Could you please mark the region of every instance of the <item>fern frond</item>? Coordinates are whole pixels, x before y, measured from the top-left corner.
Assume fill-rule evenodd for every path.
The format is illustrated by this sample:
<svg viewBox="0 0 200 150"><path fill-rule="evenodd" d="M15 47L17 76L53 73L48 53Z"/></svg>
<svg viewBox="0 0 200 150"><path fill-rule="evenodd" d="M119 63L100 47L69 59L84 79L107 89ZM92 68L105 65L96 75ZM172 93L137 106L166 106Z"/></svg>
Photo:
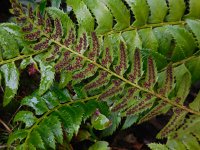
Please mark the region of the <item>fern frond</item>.
<svg viewBox="0 0 200 150"><path fill-rule="evenodd" d="M182 125L188 114L200 116L200 112L196 108L188 107L184 105L190 89L193 72L188 70L186 62L199 57L199 35L198 26L200 25L198 4L200 4L198 0L189 0L189 14L183 14L187 4L183 1L179 1L181 5L177 6L180 11L176 14L175 8L179 3L172 1L168 1L169 6L165 0L147 0L147 1L113 0L94 1L95 6L91 4L90 0L67 0L67 4L72 7L76 20L71 20L70 16L61 10L52 7L48 8L42 14L37 8L34 12L30 6L26 12L16 0L11 0L13 9L10 11L16 16L16 20L22 28L21 34L24 38L24 43L31 43L31 46L25 45L23 50L19 52L19 56L9 56L3 58L0 64L4 64L18 60L28 58L35 64L39 64L42 77L38 94L41 96L48 90L53 83L55 73L61 74L60 87L64 88L71 78L72 86L76 94L73 98L80 99L89 99L86 97L91 97L97 101L106 101L113 111L117 112L123 116L139 115L138 123L140 123L158 115L163 114L172 109L174 114L171 120L161 132L160 138L169 136ZM56 120L63 120L66 132L69 132L69 138L78 131L79 126L83 117L84 109L73 106L63 106L59 103L51 104L51 109L46 105L51 101L36 100L38 99L29 97L21 101L23 105L27 105L33 108L37 116L39 115L51 117L52 113L58 117ZM46 120L43 117L34 123L39 124L40 128L35 125L32 126L29 131L22 132L21 140L27 132L27 137L25 141L25 146L35 147L36 142L41 143L39 148L43 149L47 146L55 149L55 141L54 134L41 122ZM34 142L34 138L29 137L31 132L39 140ZM47 131L45 137L39 137L43 131ZM50 136L51 143L42 138ZM81 110L77 115L73 110ZM35 117L29 113L30 117L34 121ZM69 74L69 79L65 76ZM64 118L69 118L69 120L64 120ZM11 61L7 58L12 57ZM70 102L65 104L68 105L72 103ZM14 93L12 96L16 93L16 87Z"/></svg>
<svg viewBox="0 0 200 150"><path fill-rule="evenodd" d="M108 112L108 108L104 103L94 101L96 96L87 98L80 100L72 100L70 96L65 94L65 91L59 91L65 96L64 100L59 98L60 94L56 91L52 89L46 93L40 98L39 90L32 95L24 98L21 102L21 106L29 106L36 112L32 113L31 111L19 111L14 118L14 122L21 122L25 124L25 128L17 130L10 135L8 142L9 145L13 143L14 141L19 140L22 145L18 145L18 149L26 149L31 147L35 149L39 148L46 149L51 148L55 149L57 142L61 144L63 143L63 138L64 134L67 134L68 141L72 138L74 134L77 134L80 126L82 122L92 115L96 111L97 107L102 113L106 114Z"/></svg>

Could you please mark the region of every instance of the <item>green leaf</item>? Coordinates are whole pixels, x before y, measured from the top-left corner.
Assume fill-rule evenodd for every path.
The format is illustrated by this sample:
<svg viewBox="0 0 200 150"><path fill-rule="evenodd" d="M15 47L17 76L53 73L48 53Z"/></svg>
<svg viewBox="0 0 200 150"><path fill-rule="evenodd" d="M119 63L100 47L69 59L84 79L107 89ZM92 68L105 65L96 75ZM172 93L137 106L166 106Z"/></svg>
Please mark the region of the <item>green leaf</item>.
<svg viewBox="0 0 200 150"><path fill-rule="evenodd" d="M166 58L172 59L171 58L171 54L170 56L171 50L171 42L173 38L169 32L167 31L167 27L156 27L158 28L154 28L153 31L154 34L158 43L158 51L160 55L161 53L163 57L164 56ZM160 65L162 64L157 64Z"/></svg>
<svg viewBox="0 0 200 150"><path fill-rule="evenodd" d="M135 19L135 20L132 25L135 26L141 26L146 24L148 19L149 13L149 7L146 0L125 0L131 8L131 9L133 12Z"/></svg>
<svg viewBox="0 0 200 150"><path fill-rule="evenodd" d="M40 134L36 131L34 130L31 134L30 138L28 140L29 143L24 143L26 144L25 147L26 145L25 149L26 148L31 144L35 147L41 149L45 149L44 143L42 139Z"/></svg>
<svg viewBox="0 0 200 150"><path fill-rule="evenodd" d="M164 144L150 143L152 144L148 144L149 148L152 150L168 150L167 146L163 145Z"/></svg>
<svg viewBox="0 0 200 150"><path fill-rule="evenodd" d="M105 141L97 141L95 144L89 147L89 150L108 150L111 148L108 147L109 143Z"/></svg>
<svg viewBox="0 0 200 150"><path fill-rule="evenodd" d="M196 97L193 101L193 102L189 104L189 107L194 110L199 111L200 111L200 93L199 91Z"/></svg>
<svg viewBox="0 0 200 150"><path fill-rule="evenodd" d="M174 69L175 70L174 72L176 79L176 85L175 90L177 94L176 93L176 97L181 98L181 102L183 102L186 98L189 93L191 84L191 75L187 68L186 68L184 64Z"/></svg>
<svg viewBox="0 0 200 150"><path fill-rule="evenodd" d="M69 107L68 110L67 110L72 117L73 119L73 123L74 133L77 134L79 130L82 120L84 112L84 110L78 106L72 106L74 107Z"/></svg>
<svg viewBox="0 0 200 150"><path fill-rule="evenodd" d="M74 27L74 25L72 21L68 15L61 10L54 7L49 7L47 8L46 9L47 13L54 19L59 18L60 22L61 20L63 31L64 29L64 34L67 35L71 28L72 30Z"/></svg>
<svg viewBox="0 0 200 150"><path fill-rule="evenodd" d="M7 30L10 30L8 29L10 28L6 27L3 28L1 25L0 28L0 45L2 49L2 55L4 59L10 59L15 57L19 55L19 45L16 39L14 38L16 38L15 35L9 33ZM6 31L5 29L5 28L7 29Z"/></svg>
<svg viewBox="0 0 200 150"><path fill-rule="evenodd" d="M156 51L157 51L158 47L158 42L154 34L152 29L151 28L147 28L145 29L141 29L139 32L139 34L142 40L142 45L143 43L142 47L145 49L150 49Z"/></svg>
<svg viewBox="0 0 200 150"><path fill-rule="evenodd" d="M105 116L102 114L94 114L91 119L92 126L97 130L103 130L109 127L111 123L109 119Z"/></svg>
<svg viewBox="0 0 200 150"><path fill-rule="evenodd" d="M186 150L185 146L182 144L180 140L171 139L167 141L167 146L170 148L168 149L181 150Z"/></svg>
<svg viewBox="0 0 200 150"><path fill-rule="evenodd" d="M129 11L121 0L103 0L103 1L110 9L112 13L115 18L117 23L116 24L114 27L114 29L119 30L126 28L130 26L130 11ZM124 17L125 16L127 17Z"/></svg>
<svg viewBox="0 0 200 150"><path fill-rule="evenodd" d="M39 9L41 12L41 14L44 14L45 8L46 8L47 0L41 0L39 7Z"/></svg>
<svg viewBox="0 0 200 150"><path fill-rule="evenodd" d="M32 107L35 111L36 115L41 115L47 111L48 111L48 108L45 102L38 96L27 96L29 97L25 97L21 102L22 105L26 105Z"/></svg>
<svg viewBox="0 0 200 150"><path fill-rule="evenodd" d="M14 119L14 122L21 121L26 124L26 128L28 128L32 126L36 121L37 119L33 114L32 112L28 111L21 111L17 113Z"/></svg>
<svg viewBox="0 0 200 150"><path fill-rule="evenodd" d="M77 20L79 24L79 30L82 31L84 30L89 33L93 31L94 29L94 19L91 14L87 7L82 0L75 0L77 1L71 0L66 0L68 5L71 6L76 16Z"/></svg>
<svg viewBox="0 0 200 150"><path fill-rule="evenodd" d="M5 106L10 103L10 102L14 97L17 92L17 91L19 84L19 74L18 70L15 65L14 63L8 63L6 64L2 66L1 65L1 70L4 78L5 80L5 90L4 95L3 106Z"/></svg>
<svg viewBox="0 0 200 150"><path fill-rule="evenodd" d="M165 0L147 0L148 4L150 8L150 14L151 14L148 20L149 23L159 23L163 22L168 10L167 5Z"/></svg>
<svg viewBox="0 0 200 150"><path fill-rule="evenodd" d="M185 18L190 18L195 19L200 18L200 8L199 10L200 6L200 1L198 0L190 0L189 3L189 14L186 15Z"/></svg>
<svg viewBox="0 0 200 150"><path fill-rule="evenodd" d="M129 55L128 54L130 62L131 62L135 61L133 60L134 52L136 51L133 51L137 48L142 49L142 42L137 31L138 30L134 30L130 31L127 31L122 33L122 36L126 44Z"/></svg>
<svg viewBox="0 0 200 150"><path fill-rule="evenodd" d="M42 96L42 100L45 101L49 109L51 109L59 105L61 103L59 103L57 95L52 91L48 91Z"/></svg>
<svg viewBox="0 0 200 150"><path fill-rule="evenodd" d="M178 26L168 26L167 30L168 30L171 35L172 35L176 42L176 46L173 52L172 60L175 61L177 61L188 57L192 55L196 47L195 41L194 38L193 38L191 33L190 33L182 27Z"/></svg>
<svg viewBox="0 0 200 150"><path fill-rule="evenodd" d="M191 74L192 79L192 83L195 83L200 80L200 68L199 70L200 62L200 56L196 57L195 57L190 60L186 62L186 66L190 72Z"/></svg>
<svg viewBox="0 0 200 150"><path fill-rule="evenodd" d="M54 115L58 116L61 121L62 121L63 127L65 131L67 134L67 139L71 140L72 136L73 138L74 130L73 126L74 122L74 118L75 120L76 118L70 114L67 110L68 107L64 107L64 108L59 109L59 111L57 111L52 115Z"/></svg>
<svg viewBox="0 0 200 150"><path fill-rule="evenodd" d="M59 99L60 103L64 103L70 101L71 101L72 98L71 97L68 90L67 89L63 89L63 90L58 88L57 86L53 86L52 89L53 93L55 93L56 97Z"/></svg>
<svg viewBox="0 0 200 150"><path fill-rule="evenodd" d="M28 132L28 131L24 129L19 129L21 130L17 130L12 133L9 135L9 140L8 138L7 144L10 145L15 141L19 139L21 141L22 140L27 136Z"/></svg>
<svg viewBox="0 0 200 150"><path fill-rule="evenodd" d="M199 31L200 25L200 21L199 20L195 20L187 19L186 21L190 29L191 29L195 36L198 42L198 46L200 47L200 35Z"/></svg>
<svg viewBox="0 0 200 150"><path fill-rule="evenodd" d="M47 147L49 147L53 149L55 149L56 145L55 144L55 140L54 135L51 129L52 128L50 128L46 125L39 125L37 129L35 130L40 134L42 139Z"/></svg>
<svg viewBox="0 0 200 150"><path fill-rule="evenodd" d="M129 128L131 126L135 123L136 123L136 122L138 118L138 116L127 116L125 121L122 127L122 130Z"/></svg>
<svg viewBox="0 0 200 150"><path fill-rule="evenodd" d="M119 114L117 113L111 113L111 116L110 114L109 119L112 124L110 125L111 126L106 129L102 131L102 136L107 136L111 135L115 132L119 125L121 121L121 118Z"/></svg>
<svg viewBox="0 0 200 150"><path fill-rule="evenodd" d="M73 88L76 94L77 98L85 98L87 96L85 91L82 86L83 85L74 85Z"/></svg>
<svg viewBox="0 0 200 150"><path fill-rule="evenodd" d="M64 71L61 71L60 77L59 88L61 88L61 89L65 87L72 79L72 72L68 72L63 70Z"/></svg>
<svg viewBox="0 0 200 150"><path fill-rule="evenodd" d="M186 135L184 135L181 140L182 140L182 141L186 147L187 149L192 150L200 149L200 146L196 138L190 134Z"/></svg>
<svg viewBox="0 0 200 150"><path fill-rule="evenodd" d="M50 115L49 117L44 120L43 121L41 124L42 125L46 125L51 131L54 135L55 139L61 144L63 143L63 136L62 127L60 119L58 119L58 117L54 115Z"/></svg>
<svg viewBox="0 0 200 150"><path fill-rule="evenodd" d="M49 65L45 64L41 61L40 60L40 64L41 80L39 90L39 95L41 95L45 93L51 86L53 83L54 78L55 74L55 70L53 66L54 65Z"/></svg>
<svg viewBox="0 0 200 150"><path fill-rule="evenodd" d="M61 3L61 0L51 0L51 6L54 7L59 8Z"/></svg>
<svg viewBox="0 0 200 150"><path fill-rule="evenodd" d="M112 30L113 19L112 21L112 15L109 10L105 5L105 4L98 0L84 0L85 3L92 12L94 15L97 21L98 26L97 26L96 30L97 34L100 33L98 34L102 33L101 34Z"/></svg>
<svg viewBox="0 0 200 150"><path fill-rule="evenodd" d="M183 15L184 15L185 9L186 9L184 0L169 0L169 13L166 18L166 19L168 22L179 21L181 20Z"/></svg>

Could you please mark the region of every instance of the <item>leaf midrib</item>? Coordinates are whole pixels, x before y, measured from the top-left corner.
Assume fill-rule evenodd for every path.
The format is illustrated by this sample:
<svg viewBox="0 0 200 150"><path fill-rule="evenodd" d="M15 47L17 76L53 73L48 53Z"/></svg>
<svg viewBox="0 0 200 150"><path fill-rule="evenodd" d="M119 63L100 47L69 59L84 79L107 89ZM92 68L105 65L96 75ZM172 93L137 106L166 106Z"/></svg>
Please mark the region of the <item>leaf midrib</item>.
<svg viewBox="0 0 200 150"><path fill-rule="evenodd" d="M151 94L158 98L159 98L168 103L172 105L182 109L186 111L200 116L200 112L195 111L188 108L177 103L176 103L169 99L159 94L142 87L137 84L131 82L125 78L117 74L106 68L95 62L91 60L85 56L69 48L57 41L53 40L53 42L65 49L66 49L72 53L80 57L93 64L99 68L118 78L125 82L126 83L134 87L139 89L140 90Z"/></svg>
<svg viewBox="0 0 200 150"><path fill-rule="evenodd" d="M60 109L61 108L65 106L68 106L75 103L84 102L94 99L95 99L100 95L95 95L95 96L84 98L86 99L77 100L75 101L71 99L70 101L62 104L60 104L52 109L48 111L39 118L38 119L32 127L28 130L28 134L24 143L25 143L25 150L27 145L28 146L26 143L27 143L29 138L30 138L31 134L31 133L38 125L41 121L42 121L49 115L53 112Z"/></svg>
<svg viewBox="0 0 200 150"><path fill-rule="evenodd" d="M83 55L69 48L59 42L60 41L53 40L52 39L50 40L63 48L80 57L91 63L112 75L120 79L126 83L134 87L139 89L140 90L151 94L158 98L159 98L164 101L172 105L182 109L186 111L200 116L200 112L195 111L177 103L176 103L169 99L159 94L142 87L137 84L131 82L125 78L106 68ZM123 32L132 30L136 30L144 28L150 28L162 26L167 25L172 25L185 24L185 21L178 21L176 22L169 22L153 24L148 24L141 27L131 27L131 26L121 31L116 31L112 30L112 31L107 33L106 35L111 34L118 32ZM43 32L43 30L39 27L41 26L37 26L32 20L28 18L29 22L31 22L34 26L36 28L42 31L42 35L47 36L45 37L50 38L47 34ZM32 54L30 54L31 56L36 55L45 51L47 50L41 50L36 53ZM31 57L27 55L22 55L23 57L19 59L15 59L15 61L18 60L28 57ZM182 59L181 63L183 61ZM25 16L24 13L23 15ZM105 35L100 35L103 36ZM1 61L0 64L1 66ZM191 58L193 58L192 56ZM188 58L187 59L188 61Z"/></svg>

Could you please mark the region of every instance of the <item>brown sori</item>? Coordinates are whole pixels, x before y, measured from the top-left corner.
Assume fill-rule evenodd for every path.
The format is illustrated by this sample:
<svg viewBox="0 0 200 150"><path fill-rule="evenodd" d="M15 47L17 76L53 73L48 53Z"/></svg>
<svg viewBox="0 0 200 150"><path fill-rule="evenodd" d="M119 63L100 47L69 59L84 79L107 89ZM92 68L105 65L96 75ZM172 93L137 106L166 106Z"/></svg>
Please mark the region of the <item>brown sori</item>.
<svg viewBox="0 0 200 150"><path fill-rule="evenodd" d="M140 51L137 47L134 54L134 55L133 70L128 77L129 80L134 83L137 78L138 80L141 76L141 58Z"/></svg>

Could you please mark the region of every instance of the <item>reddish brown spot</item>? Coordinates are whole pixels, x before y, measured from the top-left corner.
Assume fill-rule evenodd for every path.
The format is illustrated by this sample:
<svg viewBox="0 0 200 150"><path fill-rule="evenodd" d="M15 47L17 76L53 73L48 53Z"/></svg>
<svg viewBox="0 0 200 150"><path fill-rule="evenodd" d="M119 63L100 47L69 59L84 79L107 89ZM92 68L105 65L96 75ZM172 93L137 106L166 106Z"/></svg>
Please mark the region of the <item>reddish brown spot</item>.
<svg viewBox="0 0 200 150"><path fill-rule="evenodd" d="M95 89L102 86L103 84L108 82L110 80L106 79L106 78L108 74L107 72L103 71L101 71L98 77L95 81L91 82L85 86L85 89L88 90Z"/></svg>
<svg viewBox="0 0 200 150"><path fill-rule="evenodd" d="M118 111L122 109L126 106L128 101L132 98L134 94L137 89L135 88L130 88L126 94L122 99L122 102L121 102L115 106L112 110L112 111L116 112L114 111Z"/></svg>
<svg viewBox="0 0 200 150"><path fill-rule="evenodd" d="M28 9L28 14L29 18L33 20L34 19L33 10L33 9L30 5Z"/></svg>
<svg viewBox="0 0 200 150"><path fill-rule="evenodd" d="M114 80L113 83L112 87L105 92L100 95L99 99L102 100L108 97L114 96L115 94L120 92L124 89L120 86L122 82L119 80Z"/></svg>
<svg viewBox="0 0 200 150"><path fill-rule="evenodd" d="M146 88L150 88L156 81L156 71L154 66L154 62L152 58L150 57L149 56L147 63L148 63L148 67L147 70L148 70L147 74L148 72L147 77L147 81L144 81L146 82L142 85Z"/></svg>
<svg viewBox="0 0 200 150"><path fill-rule="evenodd" d="M70 47L68 46L72 44L75 42L75 38L74 31L73 29L70 29L68 37L65 39L64 44L66 47Z"/></svg>
<svg viewBox="0 0 200 150"><path fill-rule="evenodd" d="M50 39L46 39L46 40L41 42L37 44L32 48L35 50L42 50L48 48L49 44L48 46L49 40Z"/></svg>
<svg viewBox="0 0 200 150"><path fill-rule="evenodd" d="M29 24L23 27L22 26L22 31L25 32L29 32L33 30L33 26L30 22Z"/></svg>
<svg viewBox="0 0 200 150"><path fill-rule="evenodd" d="M38 71L35 66L36 65L32 63L32 65L31 63L28 67L28 73L31 77L31 75L35 75Z"/></svg>
<svg viewBox="0 0 200 150"><path fill-rule="evenodd" d="M40 31L34 31L36 32L29 33L25 35L25 39L32 41L33 40L37 40L40 36Z"/></svg>
<svg viewBox="0 0 200 150"><path fill-rule="evenodd" d="M51 33L52 32L51 19L48 17L46 17L45 24L45 29L44 29L46 33Z"/></svg>
<svg viewBox="0 0 200 150"><path fill-rule="evenodd" d="M120 42L120 54L119 61L119 65L115 67L115 71L117 74L121 74L123 70L126 70L127 68L127 63L126 65L127 61L127 58L125 46L123 42Z"/></svg>
<svg viewBox="0 0 200 150"><path fill-rule="evenodd" d="M112 62L112 58L109 51L109 49L107 46L105 56L102 60L102 65L106 67L108 67Z"/></svg>
<svg viewBox="0 0 200 150"><path fill-rule="evenodd" d="M96 59L99 55L100 51L100 47L99 43L98 38L95 32L92 32L92 50L88 53L88 57L92 60L96 60Z"/></svg>
<svg viewBox="0 0 200 150"><path fill-rule="evenodd" d="M43 25L43 18L40 12L38 10L37 15L37 22L39 26L42 25Z"/></svg>
<svg viewBox="0 0 200 150"><path fill-rule="evenodd" d="M62 25L60 20L56 18L54 22L55 28L55 32L52 36L53 39L57 40L57 39L62 37Z"/></svg>
<svg viewBox="0 0 200 150"><path fill-rule="evenodd" d="M136 48L134 56L133 73L132 71L129 76L130 77L128 77L131 82L135 82L135 80L141 77L141 57L140 52L138 48Z"/></svg>

